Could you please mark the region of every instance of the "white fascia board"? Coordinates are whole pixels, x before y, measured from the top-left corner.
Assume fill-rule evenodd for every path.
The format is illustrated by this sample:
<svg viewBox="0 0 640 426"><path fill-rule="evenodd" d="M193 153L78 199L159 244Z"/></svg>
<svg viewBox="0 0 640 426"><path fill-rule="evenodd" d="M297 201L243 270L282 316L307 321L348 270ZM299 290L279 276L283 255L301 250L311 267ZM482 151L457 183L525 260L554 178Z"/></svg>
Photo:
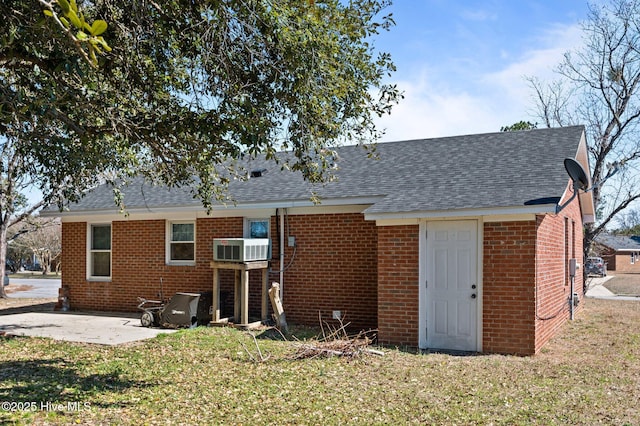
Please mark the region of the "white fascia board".
<svg viewBox="0 0 640 426"><path fill-rule="evenodd" d="M556 204L544 204L546 205L518 206L499 208L473 209L466 209L447 211L424 211L389 213L365 213L365 220L374 220L380 223L391 221L403 221L408 224L415 223L421 219L456 219L486 217L485 221L524 220L529 220L537 214L556 213Z"/></svg>
<svg viewBox="0 0 640 426"><path fill-rule="evenodd" d="M54 217L60 217L63 222L77 222L82 221L91 222L107 220L112 221L145 220L163 219L180 220L213 217L268 217L275 214L276 209L287 209L289 214L317 214L361 212L382 198L380 197L353 197L355 198L321 199L320 204L315 204L309 200L287 201L278 202L217 205L213 207L209 215L201 205L176 206L157 208L145 208L127 209L126 214L111 210L93 210L58 212L48 215Z"/></svg>

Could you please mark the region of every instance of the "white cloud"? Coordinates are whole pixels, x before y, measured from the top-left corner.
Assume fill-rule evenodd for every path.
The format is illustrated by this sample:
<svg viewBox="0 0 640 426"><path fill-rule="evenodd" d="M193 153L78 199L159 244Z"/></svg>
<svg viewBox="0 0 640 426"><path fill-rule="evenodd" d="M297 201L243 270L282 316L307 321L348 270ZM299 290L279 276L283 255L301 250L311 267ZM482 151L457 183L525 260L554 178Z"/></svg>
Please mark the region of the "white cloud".
<svg viewBox="0 0 640 426"><path fill-rule="evenodd" d="M461 13L462 18L472 21L496 21L499 17L494 13L486 11L488 10L478 9L473 10L471 9L464 9Z"/></svg>
<svg viewBox="0 0 640 426"><path fill-rule="evenodd" d="M581 33L578 24L567 27L554 27L542 35L531 49L523 51L519 58L497 71L471 77L474 70L468 70L469 76L452 75L447 79L441 76L448 74L441 70L431 73L427 71L432 64L425 64L422 70L404 81L397 82L399 89L404 91L405 97L393 110L391 115L383 117L376 122L378 126L387 130L382 140L387 141L424 138L499 131L500 127L522 120L532 120L530 113L533 107L530 88L523 77L534 76L544 80L553 78L553 68L560 62L565 52L580 45L581 41ZM476 82L472 87L461 82L472 80Z"/></svg>
<svg viewBox="0 0 640 426"><path fill-rule="evenodd" d="M405 97L398 105L393 108L392 114L381 118L377 123L382 128L388 129L382 141L389 141L415 139L475 133L487 131L498 131L500 126L495 123L496 118L487 108L484 99L462 92L457 93L439 89L424 74L412 82L398 82L398 88L404 92Z"/></svg>
<svg viewBox="0 0 640 426"><path fill-rule="evenodd" d="M483 79L484 83L499 90L512 99L528 99L530 95L529 88L523 78L527 76L534 76L542 80L552 80L554 76L554 70L561 61L565 52L575 49L582 43L580 26L576 25L566 27L556 27L547 32L541 40L542 46L524 52L518 61L512 63L503 69L486 75Z"/></svg>

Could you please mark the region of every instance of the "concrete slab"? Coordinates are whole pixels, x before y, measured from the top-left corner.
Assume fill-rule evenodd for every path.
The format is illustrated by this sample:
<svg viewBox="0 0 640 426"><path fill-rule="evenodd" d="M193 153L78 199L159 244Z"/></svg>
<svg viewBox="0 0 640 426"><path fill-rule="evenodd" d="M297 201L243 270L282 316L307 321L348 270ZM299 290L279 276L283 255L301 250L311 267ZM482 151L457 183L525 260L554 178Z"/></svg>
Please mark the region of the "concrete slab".
<svg viewBox="0 0 640 426"><path fill-rule="evenodd" d="M37 337L47 337L57 340L100 344L107 345L116 345L138 341L151 338L163 333L171 333L177 330L145 328L140 325L139 315L63 312L33 312L0 316L0 331L8 334Z"/></svg>
<svg viewBox="0 0 640 426"><path fill-rule="evenodd" d="M606 282L614 277L610 275L605 277L591 277L587 279L587 288L586 296L595 298L600 297L615 297L616 295L602 285Z"/></svg>
<svg viewBox="0 0 640 426"><path fill-rule="evenodd" d="M584 296L597 299L618 300L635 301L640 301L640 297L632 296L619 296L615 294L602 285L615 276L609 275L605 277L592 277L588 278L587 283L588 288Z"/></svg>

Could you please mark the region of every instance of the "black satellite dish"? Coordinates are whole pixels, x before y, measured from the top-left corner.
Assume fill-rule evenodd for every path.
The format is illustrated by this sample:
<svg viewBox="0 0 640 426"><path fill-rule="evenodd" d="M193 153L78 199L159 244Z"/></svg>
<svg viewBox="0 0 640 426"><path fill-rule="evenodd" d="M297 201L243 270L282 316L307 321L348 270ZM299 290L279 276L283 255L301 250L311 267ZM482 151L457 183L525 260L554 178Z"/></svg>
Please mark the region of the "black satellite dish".
<svg viewBox="0 0 640 426"><path fill-rule="evenodd" d="M579 189L586 191L588 187L589 183L588 177L585 171L581 165L575 160L571 158L565 158L564 162L564 166L568 174L574 182L574 188Z"/></svg>

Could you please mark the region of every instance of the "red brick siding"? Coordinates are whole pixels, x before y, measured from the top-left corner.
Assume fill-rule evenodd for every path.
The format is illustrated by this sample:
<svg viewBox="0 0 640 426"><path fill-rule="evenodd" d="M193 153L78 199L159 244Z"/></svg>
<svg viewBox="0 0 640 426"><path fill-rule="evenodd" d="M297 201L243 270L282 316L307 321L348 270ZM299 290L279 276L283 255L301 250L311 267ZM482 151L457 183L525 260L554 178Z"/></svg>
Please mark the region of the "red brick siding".
<svg viewBox="0 0 640 426"><path fill-rule="evenodd" d="M602 256L604 261L607 262L607 267L608 271L614 271L618 273L640 273L640 260L637 256L637 251L636 254L636 260L632 265L631 260L631 252L616 252L615 254L607 257Z"/></svg>
<svg viewBox="0 0 640 426"><path fill-rule="evenodd" d="M84 222L73 222L75 223L62 222L62 249L61 262L63 270L62 277L62 285L69 288L70 293L69 296L71 300L81 297L83 291L80 285L85 282L86 272L86 250L87 242L86 238L87 224Z"/></svg>
<svg viewBox="0 0 640 426"><path fill-rule="evenodd" d="M419 306L419 228L417 224L407 226L386 226L378 228L378 338L381 343L414 346L418 346Z"/></svg>
<svg viewBox="0 0 640 426"><path fill-rule="evenodd" d="M320 215L288 215L285 226L285 258L284 289L283 305L289 322L319 326L319 315L324 321L331 322L332 312L336 310L341 311L345 322L358 329L374 329L378 326L377 317L377 230L375 222L365 221L362 214L324 214ZM295 257L290 264L295 250L287 244L287 236L294 236L296 241ZM278 280L278 262L274 261L272 280ZM277 240L275 223L271 222L273 241ZM278 244L273 244L273 258L278 257Z"/></svg>
<svg viewBox="0 0 640 426"><path fill-rule="evenodd" d="M418 346L419 248L419 225L378 227L360 214L322 214L318 215L288 215L285 226L285 237L295 236L297 248L285 246L284 307L290 323L317 325L319 315L326 321L331 321L331 312L338 309L355 329L378 328L378 338L383 343ZM483 247L483 349L487 352L530 354L538 352L568 316L567 301L569 293L566 277L565 217L575 221L575 247L570 248L579 257L582 252L582 228L576 200L559 215L539 216L536 221L485 223ZM166 222L162 220L138 221L115 221L112 225L112 282L87 282L86 277L86 223L63 223L63 284L69 287L71 308L134 311L137 297L157 298L162 276L165 297L179 291L207 291L211 289L212 272L210 266L213 238L240 237L243 233L243 218L208 218L196 220L196 266L170 266L165 264L165 244ZM279 258L278 222L276 217L271 217L272 259L271 281L278 281ZM250 315L257 316L260 311L260 272L254 270L251 276ZM223 271L222 291L232 294L232 271ZM575 283L582 283L580 271ZM536 313L536 291L539 303Z"/></svg>
<svg viewBox="0 0 640 426"><path fill-rule="evenodd" d="M577 199L556 215L537 216L537 233L538 237L536 259L537 289L537 302L535 344L534 353L538 352L558 330L570 316L569 305L569 299L571 295L568 267L568 260L574 256L581 265L583 261L583 228ZM577 272L574 282L574 292L578 294L581 302L583 294L582 267ZM582 309L582 303L575 309L574 314ZM565 232L568 236L569 244L565 245Z"/></svg>
<svg viewBox="0 0 640 426"><path fill-rule="evenodd" d="M70 302L73 309L89 309L119 311L136 311L137 296L153 299L158 297L162 277L165 298L179 291L193 292L210 291L212 287L212 271L209 263L213 259L212 238L242 237L244 218L207 218L196 220L196 266L166 266L165 257L166 220L116 221L112 222L112 278L110 282L86 281L86 223L63 223L64 284L70 288ZM288 321L294 323L318 325L318 313L324 320L331 321L332 310L340 310L347 321L355 328L377 328L377 230L374 222L365 222L362 214L330 214L320 215L288 216L286 229L296 240L297 247L294 261L285 273L283 302ZM261 305L261 271L250 271L250 316L259 318ZM229 295L227 315L233 301L233 271L221 271L221 292ZM276 217L271 218L272 254L277 260L279 251ZM270 281L279 281L278 262L274 261ZM286 247L285 265L291 260L294 248Z"/></svg>
<svg viewBox="0 0 640 426"><path fill-rule="evenodd" d="M63 284L70 287L70 302L73 309L90 309L120 311L136 311L137 297L158 299L161 289L160 281L162 277L162 288L164 297L168 298L177 292L191 292L210 291L212 287L212 272L209 262L213 259L212 248L212 238L217 237L241 236L243 231L243 218L219 219L197 219L196 226L196 266L167 265L165 261L165 242L166 220L124 221L112 221L112 276L109 282L86 280L86 223L63 223ZM222 291L232 291L233 276L231 272L224 270ZM252 273L252 284L259 282L259 273ZM254 304L259 307L259 298ZM260 292L259 284L256 292Z"/></svg>
<svg viewBox="0 0 640 426"><path fill-rule="evenodd" d="M483 351L488 352L526 354L533 353L535 349L535 307L534 300L536 223L532 221L484 223L483 260Z"/></svg>

